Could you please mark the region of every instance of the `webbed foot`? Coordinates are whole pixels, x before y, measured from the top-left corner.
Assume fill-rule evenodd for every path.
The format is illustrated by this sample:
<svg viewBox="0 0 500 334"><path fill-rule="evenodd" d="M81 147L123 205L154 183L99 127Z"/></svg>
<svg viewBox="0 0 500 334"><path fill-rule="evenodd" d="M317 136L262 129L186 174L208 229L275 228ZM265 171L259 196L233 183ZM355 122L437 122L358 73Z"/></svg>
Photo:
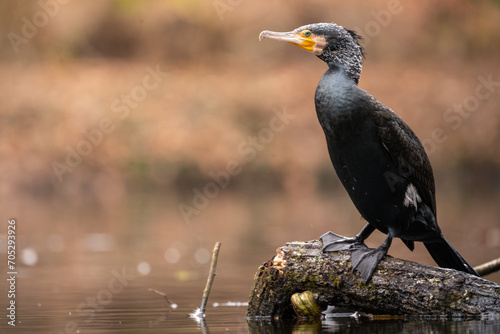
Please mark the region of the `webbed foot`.
<svg viewBox="0 0 500 334"><path fill-rule="evenodd" d="M355 270L359 271L362 278L365 284L370 280L376 268L380 262L387 253L390 246L392 242L392 237L388 236L384 242L379 248L373 249L365 247L353 247L351 250L351 260L353 268L353 272Z"/></svg>
<svg viewBox="0 0 500 334"><path fill-rule="evenodd" d="M332 232L328 232L319 237L323 244L322 252L330 252L346 250L350 250L354 247L362 247L362 246L366 247L363 242L362 242L356 237L352 237L350 238L339 235Z"/></svg>
<svg viewBox="0 0 500 334"><path fill-rule="evenodd" d="M351 258L353 269L353 271L358 270L365 284L370 280L375 270L380 262L387 253L387 249L381 247L374 249L366 247L354 247L351 251Z"/></svg>

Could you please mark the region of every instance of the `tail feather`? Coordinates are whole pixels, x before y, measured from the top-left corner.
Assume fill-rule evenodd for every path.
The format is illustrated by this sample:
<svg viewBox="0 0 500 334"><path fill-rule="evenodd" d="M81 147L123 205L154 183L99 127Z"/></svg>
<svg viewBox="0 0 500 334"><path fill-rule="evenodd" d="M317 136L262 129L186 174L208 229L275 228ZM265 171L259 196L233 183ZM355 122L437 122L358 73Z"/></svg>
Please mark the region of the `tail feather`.
<svg viewBox="0 0 500 334"><path fill-rule="evenodd" d="M450 243L442 236L440 239L434 242L425 242L424 244L427 249L434 260L440 267L447 268L455 269L461 271L474 275L479 276L475 271Z"/></svg>

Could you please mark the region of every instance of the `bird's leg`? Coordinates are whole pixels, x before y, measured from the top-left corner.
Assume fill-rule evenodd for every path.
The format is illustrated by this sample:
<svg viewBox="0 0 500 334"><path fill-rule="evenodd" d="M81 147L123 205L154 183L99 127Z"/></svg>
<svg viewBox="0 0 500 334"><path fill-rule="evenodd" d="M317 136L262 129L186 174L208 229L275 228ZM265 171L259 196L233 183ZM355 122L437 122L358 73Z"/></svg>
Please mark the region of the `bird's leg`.
<svg viewBox="0 0 500 334"><path fill-rule="evenodd" d="M375 231L375 227L372 225L368 223L363 228L355 237L355 238L359 240L360 243L364 243L364 239L365 240Z"/></svg>
<svg viewBox="0 0 500 334"><path fill-rule="evenodd" d="M379 247L375 249L367 248L366 246L362 247L353 246L351 252L352 258L351 258L353 269L359 271L362 279L366 283L370 280L377 266L385 255L386 255L390 246L392 242L392 237L388 235L383 244Z"/></svg>
<svg viewBox="0 0 500 334"><path fill-rule="evenodd" d="M368 223L356 236L350 238L338 235L332 232L328 232L320 237L323 243L323 252L329 252L345 250L349 250L354 247L358 248L367 247L364 245L364 241L375 229L375 227Z"/></svg>

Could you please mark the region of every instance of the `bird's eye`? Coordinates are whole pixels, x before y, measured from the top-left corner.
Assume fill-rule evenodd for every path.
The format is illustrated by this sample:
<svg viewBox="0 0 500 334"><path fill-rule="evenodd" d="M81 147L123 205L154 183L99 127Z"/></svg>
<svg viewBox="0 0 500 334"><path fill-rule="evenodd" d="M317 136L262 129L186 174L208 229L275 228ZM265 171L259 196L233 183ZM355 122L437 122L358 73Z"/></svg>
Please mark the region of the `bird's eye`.
<svg viewBox="0 0 500 334"><path fill-rule="evenodd" d="M304 36L306 37L310 37L311 36L311 32L307 30L307 31L304 32Z"/></svg>

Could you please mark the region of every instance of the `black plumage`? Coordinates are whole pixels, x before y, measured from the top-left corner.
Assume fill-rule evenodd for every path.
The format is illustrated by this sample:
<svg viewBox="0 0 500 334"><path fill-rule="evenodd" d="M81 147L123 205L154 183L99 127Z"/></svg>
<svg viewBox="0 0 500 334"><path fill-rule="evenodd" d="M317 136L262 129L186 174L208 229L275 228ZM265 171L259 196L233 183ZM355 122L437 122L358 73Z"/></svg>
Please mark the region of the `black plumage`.
<svg viewBox="0 0 500 334"><path fill-rule="evenodd" d="M431 255L439 266L478 275L472 268L443 236L436 220L435 186L431 164L419 139L406 123L395 113L358 86L364 52L359 42L360 37L354 32L332 23L320 23L300 27L291 32L283 33L263 31L259 37L285 41L312 52L329 65L328 69L321 79L316 90L315 102L318 119L324 131L331 160L337 174L355 206L368 223L359 234L352 238L347 238L328 232L321 237L324 251L335 251L348 249L352 251L353 268L359 271L364 281L368 281L382 258L387 252L394 237L398 237L413 251L415 241L423 242ZM366 248L364 241L376 228L387 235L385 242L377 249Z"/></svg>

